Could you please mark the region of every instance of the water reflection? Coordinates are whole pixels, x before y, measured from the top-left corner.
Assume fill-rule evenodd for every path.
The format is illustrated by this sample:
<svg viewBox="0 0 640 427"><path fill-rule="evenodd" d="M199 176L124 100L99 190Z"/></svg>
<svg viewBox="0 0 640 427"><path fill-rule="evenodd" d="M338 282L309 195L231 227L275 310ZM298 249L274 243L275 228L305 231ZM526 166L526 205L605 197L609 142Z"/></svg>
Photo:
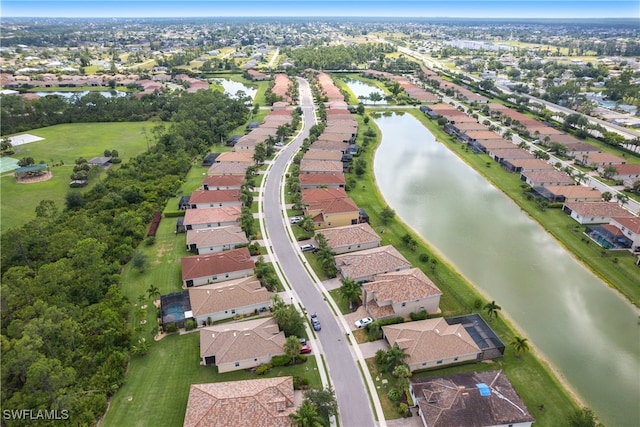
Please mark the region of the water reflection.
<svg viewBox="0 0 640 427"><path fill-rule="evenodd" d="M514 203L440 143L411 115L374 118L382 133L382 142L376 153L374 167L377 183L385 199L403 220L410 225L489 298L496 301L529 339L559 370L589 407L593 408L607 426L640 426L640 343L637 311L581 265Z"/></svg>
<svg viewBox="0 0 640 427"><path fill-rule="evenodd" d="M245 96L249 96L253 101L258 90L254 88L235 81L223 78L217 78L213 80L224 88L224 92L233 97Z"/></svg>
<svg viewBox="0 0 640 427"><path fill-rule="evenodd" d="M363 104L369 104L384 105L388 103L385 99L386 94L381 90L375 86L368 84L358 80L350 79L343 79L349 88ZM371 94L376 94L376 96L372 97Z"/></svg>

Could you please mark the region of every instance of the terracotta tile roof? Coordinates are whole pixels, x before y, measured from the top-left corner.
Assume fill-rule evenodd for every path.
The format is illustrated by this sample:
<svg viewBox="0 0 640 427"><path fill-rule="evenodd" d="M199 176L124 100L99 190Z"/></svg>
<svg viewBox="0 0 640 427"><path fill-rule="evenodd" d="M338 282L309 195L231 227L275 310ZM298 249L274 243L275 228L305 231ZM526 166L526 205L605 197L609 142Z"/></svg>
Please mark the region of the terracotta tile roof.
<svg viewBox="0 0 640 427"><path fill-rule="evenodd" d="M373 242L381 243L381 238L368 223L360 223L360 224L324 229L316 232L316 234L322 234L325 236L327 243L330 248L336 248L344 246L362 244Z"/></svg>
<svg viewBox="0 0 640 427"><path fill-rule="evenodd" d="M502 136L495 132L487 130L480 130L476 131L468 131L464 133L471 139L477 140L498 139L503 139Z"/></svg>
<svg viewBox="0 0 640 427"><path fill-rule="evenodd" d="M346 151L348 147L348 143L341 141L317 140L311 144L310 148L324 150L338 150L342 152Z"/></svg>
<svg viewBox="0 0 640 427"><path fill-rule="evenodd" d="M626 163L626 160L618 156L609 153L599 152L591 153L585 156L585 161L583 162L583 158L576 159L584 164L588 165L593 163L600 164L618 164L622 165L622 164Z"/></svg>
<svg viewBox="0 0 640 427"><path fill-rule="evenodd" d="M352 137L353 136L349 133L339 133L323 132L318 138L318 140L327 140L332 141L349 142L349 141Z"/></svg>
<svg viewBox="0 0 640 427"><path fill-rule="evenodd" d="M395 316L396 312L394 311L393 306L389 304L381 306L378 304L376 300L371 300L366 303L366 311L375 319L383 319L389 317Z"/></svg>
<svg viewBox="0 0 640 427"><path fill-rule="evenodd" d="M535 159L534 155L527 151L519 148L515 146L508 148L498 148L490 150L491 154L501 159Z"/></svg>
<svg viewBox="0 0 640 427"><path fill-rule="evenodd" d="M374 281L362 285L366 290L375 294L378 301L390 301L393 303L398 303L417 300L435 296L442 295L442 291L418 268L411 268L411 269L387 273L374 276Z"/></svg>
<svg viewBox="0 0 640 427"><path fill-rule="evenodd" d="M224 203L235 202L240 202L239 198L240 194L240 190L233 189L231 190L195 190L191 195L189 201L190 204Z"/></svg>
<svg viewBox="0 0 640 427"><path fill-rule="evenodd" d="M525 171L538 170L554 170L554 166L540 159L509 159L508 162L513 165L521 168Z"/></svg>
<svg viewBox="0 0 640 427"><path fill-rule="evenodd" d="M343 153L339 150L330 150L314 149L310 149L304 154L303 159L312 160L335 161L341 161Z"/></svg>
<svg viewBox="0 0 640 427"><path fill-rule="evenodd" d="M315 172L320 173L343 173L343 163L340 161L333 161L311 160L303 159L300 164L300 172L303 173Z"/></svg>
<svg viewBox="0 0 640 427"><path fill-rule="evenodd" d="M390 325L382 327L384 335L391 346L397 345L404 350L408 356L405 360L409 365L470 354L481 353L480 349L462 324L448 325L444 318L435 318Z"/></svg>
<svg viewBox="0 0 640 427"><path fill-rule="evenodd" d="M502 371L486 371L470 373L449 375L442 377L421 378L411 380L411 387L424 418L429 427L471 426L512 425L529 425L535 421L526 406ZM485 384L490 392L488 396L482 396L478 384Z"/></svg>
<svg viewBox="0 0 640 427"><path fill-rule="evenodd" d="M195 317L262 303L267 307L271 305L270 295L266 288L262 287L258 279L254 276L237 279L196 287L192 287L188 289L192 312Z"/></svg>
<svg viewBox="0 0 640 427"><path fill-rule="evenodd" d="M501 149L509 149L514 147L512 143L502 138L495 139L485 139L475 142L483 147L488 150Z"/></svg>
<svg viewBox="0 0 640 427"><path fill-rule="evenodd" d="M216 364L220 364L268 356L281 355L285 354L283 347L286 339L283 332L279 331L278 325L273 317L267 317L247 321L224 323L200 329L200 356L205 357L215 355L216 359Z"/></svg>
<svg viewBox="0 0 640 427"><path fill-rule="evenodd" d="M314 201L307 203L304 210L306 214L313 217L319 213L324 215L348 213L359 212L359 208L351 198L347 197L331 199L326 200Z"/></svg>
<svg viewBox="0 0 640 427"><path fill-rule="evenodd" d="M617 165L615 166L616 170L616 175L636 175L640 174L640 165L636 164L625 164L623 165Z"/></svg>
<svg viewBox="0 0 640 427"><path fill-rule="evenodd" d="M238 221L241 215L241 206L226 206L228 207L223 207L200 209L186 209L183 223L185 226L199 224L212 224L233 222L234 221Z"/></svg>
<svg viewBox="0 0 640 427"><path fill-rule="evenodd" d="M244 163L253 164L254 162L253 157L250 153L240 152L229 151L220 153L216 159L216 163Z"/></svg>
<svg viewBox="0 0 640 427"><path fill-rule="evenodd" d="M466 122L462 122L464 123L457 123L454 125L450 125L462 132L468 131L481 130L488 130L488 128L484 125L480 123Z"/></svg>
<svg viewBox="0 0 640 427"><path fill-rule="evenodd" d="M602 194L601 192L593 188L580 185L570 186L545 186L545 189L555 195L562 195L568 199L583 198L595 198L600 199Z"/></svg>
<svg viewBox="0 0 640 427"><path fill-rule="evenodd" d="M640 234L640 219L636 216L629 217L613 217L612 219L630 231L635 234Z"/></svg>
<svg viewBox="0 0 640 427"><path fill-rule="evenodd" d="M540 124L540 126L531 126L527 127L527 129L531 135L531 136L535 136L536 132L540 135L542 136L549 135L549 136L563 134L563 132L552 127Z"/></svg>
<svg viewBox="0 0 640 427"><path fill-rule="evenodd" d="M255 263L251 258L247 248L241 248L217 253L202 255L190 256L181 258L182 276L183 281L209 276L251 269L255 268Z"/></svg>
<svg viewBox="0 0 640 427"><path fill-rule="evenodd" d="M343 277L349 277L355 280L361 280L365 278L374 276L378 274L410 268L410 262L403 257L393 246L388 245L380 247L336 256L335 258L336 264Z"/></svg>
<svg viewBox="0 0 640 427"><path fill-rule="evenodd" d="M582 143L574 137L570 135L562 135L555 137L555 136L551 138L551 142L557 142L561 143L565 145L568 153L579 152L591 152L593 153L601 151L596 147L592 146L588 144ZM569 142L574 141L576 142Z"/></svg>
<svg viewBox="0 0 640 427"><path fill-rule="evenodd" d="M291 421L288 415L296 411L294 399L293 377L282 377L191 385L183 427L223 427L240 426L263 427L291 427Z"/></svg>
<svg viewBox="0 0 640 427"><path fill-rule="evenodd" d="M245 180L244 176L234 175L215 175L213 176L208 176L203 179L203 185L207 185L211 188L220 187L241 187Z"/></svg>
<svg viewBox="0 0 640 427"><path fill-rule="evenodd" d="M210 175L240 175L244 176L246 173L246 171L250 165L247 163L236 163L227 162L223 163L215 163L208 169L207 174Z"/></svg>
<svg viewBox="0 0 640 427"><path fill-rule="evenodd" d="M343 173L320 173L316 174L300 174L299 179L301 187L309 186L314 185L345 185L346 183L345 177Z"/></svg>
<svg viewBox="0 0 640 427"><path fill-rule="evenodd" d="M304 189L301 191L302 197L302 202L307 203L316 201L329 200L333 199L340 198L348 197L344 188L321 188L317 189Z"/></svg>
<svg viewBox="0 0 640 427"><path fill-rule="evenodd" d="M570 185L575 184L574 180L569 175L564 172L556 170L550 170L548 171L526 171L522 172L522 176L524 176L535 183L566 183Z"/></svg>
<svg viewBox="0 0 640 427"><path fill-rule="evenodd" d="M611 218L616 217L633 217L633 214L619 206L617 202L566 202L564 205L583 217L607 217Z"/></svg>
<svg viewBox="0 0 640 427"><path fill-rule="evenodd" d="M236 245L250 243L240 226L227 226L225 227L220 227L191 230L187 230L186 237L186 245L188 246L194 244L198 247L204 247L230 245Z"/></svg>

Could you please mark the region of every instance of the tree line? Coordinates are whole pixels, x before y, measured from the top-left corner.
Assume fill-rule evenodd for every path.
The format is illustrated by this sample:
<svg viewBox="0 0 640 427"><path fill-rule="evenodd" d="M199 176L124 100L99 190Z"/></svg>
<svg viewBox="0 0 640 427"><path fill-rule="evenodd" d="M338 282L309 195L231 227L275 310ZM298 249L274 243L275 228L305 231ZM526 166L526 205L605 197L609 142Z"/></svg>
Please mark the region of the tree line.
<svg viewBox="0 0 640 427"><path fill-rule="evenodd" d="M2 357L1 376L3 409L68 410L68 420L51 421L59 425L91 425L106 409L107 400L123 385L131 348L135 345L128 324L130 302L122 295L119 285L121 268L132 258L136 247L143 241L154 212L161 211L169 198L176 194L195 158L205 154L212 143L220 141L218 136L245 122L248 116L247 108L239 101L231 99L220 92L201 92L168 97L159 113L168 119L169 124L155 132L157 141L148 151L107 172L107 177L85 194L70 190L64 208L47 199L36 208L36 218L22 227L5 232L1 237L2 249L1 322ZM29 425L30 420L5 420L7 425Z"/></svg>

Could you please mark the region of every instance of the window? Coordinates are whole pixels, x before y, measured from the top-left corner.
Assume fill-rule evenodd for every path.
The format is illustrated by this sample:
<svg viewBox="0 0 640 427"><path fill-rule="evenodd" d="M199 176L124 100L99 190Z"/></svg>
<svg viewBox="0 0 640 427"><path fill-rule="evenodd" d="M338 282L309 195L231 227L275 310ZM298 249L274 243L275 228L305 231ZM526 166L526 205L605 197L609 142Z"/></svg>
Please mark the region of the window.
<svg viewBox="0 0 640 427"><path fill-rule="evenodd" d="M454 361L458 361L459 357L454 357Z"/></svg>
<svg viewBox="0 0 640 427"><path fill-rule="evenodd" d="M402 307L405 307L406 306L406 302L403 302L402 305Z"/></svg>
<svg viewBox="0 0 640 427"><path fill-rule="evenodd" d="M225 274L225 278L229 278L229 274Z"/></svg>
<svg viewBox="0 0 640 427"><path fill-rule="evenodd" d="M443 360L441 359L439 360L437 360L437 364L442 364L443 362Z"/></svg>
<svg viewBox="0 0 640 427"><path fill-rule="evenodd" d="M240 363L239 362L235 362L235 366L238 367L240 366Z"/></svg>
<svg viewBox="0 0 640 427"><path fill-rule="evenodd" d="M234 310L233 308L231 311L231 314L235 314L236 312L235 308Z"/></svg>
<svg viewBox="0 0 640 427"><path fill-rule="evenodd" d="M213 281L217 280L217 276L212 276L212 280L215 280Z"/></svg>

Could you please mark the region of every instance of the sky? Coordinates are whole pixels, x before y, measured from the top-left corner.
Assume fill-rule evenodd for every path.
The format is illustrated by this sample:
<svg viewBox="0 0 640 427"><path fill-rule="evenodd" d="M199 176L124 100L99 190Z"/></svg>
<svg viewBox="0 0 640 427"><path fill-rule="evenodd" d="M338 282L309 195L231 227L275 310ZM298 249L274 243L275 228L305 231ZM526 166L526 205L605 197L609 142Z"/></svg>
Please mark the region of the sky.
<svg viewBox="0 0 640 427"><path fill-rule="evenodd" d="M241 16L245 17L264 16L299 16L304 17L323 16L370 17L414 17L497 18L632 18L640 20L640 0L496 0L489 1L481 0L345 0L232 0L91 0L0 0L0 17L158 17L220 17Z"/></svg>

